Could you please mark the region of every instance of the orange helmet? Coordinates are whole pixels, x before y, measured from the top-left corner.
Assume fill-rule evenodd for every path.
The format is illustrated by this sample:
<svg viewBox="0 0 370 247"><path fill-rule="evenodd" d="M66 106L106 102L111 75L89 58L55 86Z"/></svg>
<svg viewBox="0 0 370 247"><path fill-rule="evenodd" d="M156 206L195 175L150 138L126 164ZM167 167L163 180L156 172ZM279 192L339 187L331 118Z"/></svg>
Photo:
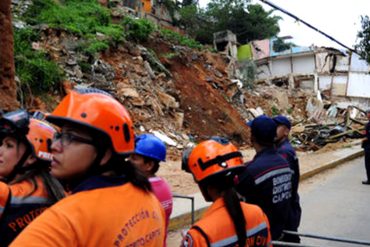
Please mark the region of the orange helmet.
<svg viewBox="0 0 370 247"><path fill-rule="evenodd" d="M211 176L225 172L237 169L241 169L244 167L243 164L242 155L234 145L227 140L219 137L215 137L209 140L199 143L189 154L183 153L189 157L183 157L183 169L190 171L193 175L196 181L199 182Z"/></svg>
<svg viewBox="0 0 370 247"><path fill-rule="evenodd" d="M52 156L50 150L50 145L53 137L56 132L55 128L54 128L49 124L47 122L36 119L31 118L30 120L29 127L29 131L26 137L28 141L31 145L32 150L35 156L41 160L50 161L52 160Z"/></svg>
<svg viewBox="0 0 370 247"><path fill-rule="evenodd" d="M104 134L110 139L114 151L119 154L126 154L134 151L134 135L133 124L130 115L123 105L116 100L109 94L101 90L88 88L90 89L79 89L76 91L72 91L64 98L50 115L46 117L47 120L55 124L60 126L66 123L75 123L89 128Z"/></svg>

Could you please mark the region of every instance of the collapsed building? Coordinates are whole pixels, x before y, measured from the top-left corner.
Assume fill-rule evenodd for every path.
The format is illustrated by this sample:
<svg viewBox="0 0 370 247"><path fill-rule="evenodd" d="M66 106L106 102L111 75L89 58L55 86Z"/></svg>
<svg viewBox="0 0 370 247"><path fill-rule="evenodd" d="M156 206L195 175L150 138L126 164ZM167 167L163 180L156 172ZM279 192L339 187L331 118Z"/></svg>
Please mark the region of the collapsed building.
<svg viewBox="0 0 370 247"><path fill-rule="evenodd" d="M238 59L252 59L257 66L255 84L263 83L285 88L289 90L299 89L307 92L308 98L306 104L307 128L298 128L301 135L293 132L299 143L316 143L322 145L328 142L333 142L347 134L353 137L361 137L361 131L366 120L364 112L370 105L370 65L357 54L350 51L344 51L329 47L318 47L314 46L306 47L293 46L281 51L274 51L274 39L265 39L267 40L254 41L238 48Z"/></svg>

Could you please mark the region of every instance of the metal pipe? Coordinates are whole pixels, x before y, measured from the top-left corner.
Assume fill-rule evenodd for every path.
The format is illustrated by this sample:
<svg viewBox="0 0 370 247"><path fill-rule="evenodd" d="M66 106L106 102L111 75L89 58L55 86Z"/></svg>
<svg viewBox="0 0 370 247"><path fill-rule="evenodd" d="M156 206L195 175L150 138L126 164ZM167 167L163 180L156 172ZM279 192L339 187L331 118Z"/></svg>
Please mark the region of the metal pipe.
<svg viewBox="0 0 370 247"><path fill-rule="evenodd" d="M320 246L315 246L303 244L297 243L284 242L280 241L272 241L272 245L274 246L279 245L277 246L282 246L297 247L318 247Z"/></svg>
<svg viewBox="0 0 370 247"><path fill-rule="evenodd" d="M195 221L195 213L194 215L195 210L194 201L194 197L192 196L181 195L179 194L173 193L173 197L178 198L187 199L191 200L191 224L193 225Z"/></svg>
<svg viewBox="0 0 370 247"><path fill-rule="evenodd" d="M316 234L302 233L300 233L292 231L288 231L284 230L284 233L294 235L311 238L321 239L333 241L342 242L353 244L358 244L363 245L370 246L370 242L368 241L351 239L335 237L324 236Z"/></svg>

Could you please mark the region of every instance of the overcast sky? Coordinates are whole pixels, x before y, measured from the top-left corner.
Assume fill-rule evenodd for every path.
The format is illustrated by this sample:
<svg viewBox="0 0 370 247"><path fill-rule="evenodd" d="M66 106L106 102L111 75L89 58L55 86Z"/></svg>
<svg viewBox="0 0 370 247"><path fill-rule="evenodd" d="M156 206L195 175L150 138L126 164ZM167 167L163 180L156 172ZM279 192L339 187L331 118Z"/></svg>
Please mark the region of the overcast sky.
<svg viewBox="0 0 370 247"><path fill-rule="evenodd" d="M328 34L339 41L352 48L356 41L357 32L361 29L361 15L366 15L370 16L370 0L353 0L349 1L327 0L269 0L274 4L288 11L322 31ZM279 11L275 11L274 15L282 16L283 20L279 21L280 31L279 36L285 36L289 35L293 37L291 41L300 46L309 46L313 44L319 46L327 46L341 48L341 46L331 41L322 35L308 28L302 23L297 23L290 17ZM267 10L272 9L267 5L258 0L252 0L252 3L257 3L262 5ZM201 7L206 5L209 0L199 0Z"/></svg>

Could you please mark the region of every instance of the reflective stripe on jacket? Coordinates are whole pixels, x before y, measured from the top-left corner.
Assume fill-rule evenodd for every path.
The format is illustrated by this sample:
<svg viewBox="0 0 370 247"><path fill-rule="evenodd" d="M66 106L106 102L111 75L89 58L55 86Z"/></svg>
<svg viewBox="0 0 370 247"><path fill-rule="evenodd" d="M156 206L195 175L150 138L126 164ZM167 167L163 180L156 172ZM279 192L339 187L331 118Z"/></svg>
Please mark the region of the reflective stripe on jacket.
<svg viewBox="0 0 370 247"><path fill-rule="evenodd" d="M288 163L285 159L281 157L273 147L269 148L266 148L256 154L253 160L246 165L246 168L239 178L239 183L237 187L238 192L245 198L246 202L259 205L268 217L271 229L272 240L278 240L281 236L283 231L287 225L290 208L292 189L292 173Z"/></svg>
<svg viewBox="0 0 370 247"><path fill-rule="evenodd" d="M237 246L238 237L235 231L234 224L229 214L228 213L222 198L218 198L205 213L202 219L200 220L189 230L182 243L182 247L198 247L209 246L214 247ZM246 234L247 240L245 246L253 247L262 246L264 247L271 246L271 238L268 220L266 216L258 206L241 202L241 206L246 220Z"/></svg>

